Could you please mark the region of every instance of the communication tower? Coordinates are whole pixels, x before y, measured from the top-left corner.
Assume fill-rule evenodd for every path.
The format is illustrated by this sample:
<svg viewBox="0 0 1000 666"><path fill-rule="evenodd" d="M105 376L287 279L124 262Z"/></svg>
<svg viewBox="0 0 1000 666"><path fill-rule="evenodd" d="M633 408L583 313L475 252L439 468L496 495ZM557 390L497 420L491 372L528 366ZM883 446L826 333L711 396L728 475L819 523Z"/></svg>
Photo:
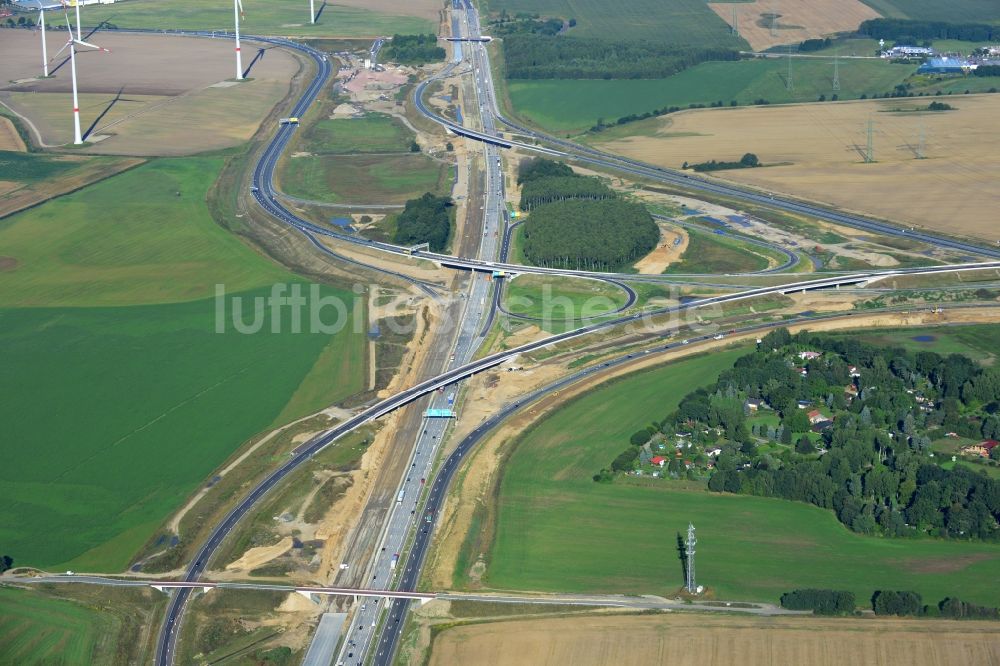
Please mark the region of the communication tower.
<svg viewBox="0 0 1000 666"><path fill-rule="evenodd" d="M695 530L693 524L689 523L686 547L686 563L687 567L686 578L686 590L691 594L696 594L698 590L695 577L695 547L696 543Z"/></svg>

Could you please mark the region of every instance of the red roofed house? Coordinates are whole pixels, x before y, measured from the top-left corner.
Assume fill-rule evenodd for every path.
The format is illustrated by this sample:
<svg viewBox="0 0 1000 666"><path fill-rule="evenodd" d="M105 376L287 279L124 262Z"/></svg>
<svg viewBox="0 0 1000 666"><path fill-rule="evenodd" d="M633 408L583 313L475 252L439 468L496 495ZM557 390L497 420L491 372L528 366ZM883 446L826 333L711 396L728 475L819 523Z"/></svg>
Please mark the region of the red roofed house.
<svg viewBox="0 0 1000 666"><path fill-rule="evenodd" d="M815 424L821 421L826 420L826 417L818 410L810 410L807 415L811 424Z"/></svg>
<svg viewBox="0 0 1000 666"><path fill-rule="evenodd" d="M666 461L666 458L662 456L656 456L651 458L650 462L654 465L661 467L663 467Z"/></svg>
<svg viewBox="0 0 1000 666"><path fill-rule="evenodd" d="M989 457L992 450L998 446L1000 442L993 440L986 440L978 444L967 446L962 449L962 453L972 455L978 455L982 457Z"/></svg>

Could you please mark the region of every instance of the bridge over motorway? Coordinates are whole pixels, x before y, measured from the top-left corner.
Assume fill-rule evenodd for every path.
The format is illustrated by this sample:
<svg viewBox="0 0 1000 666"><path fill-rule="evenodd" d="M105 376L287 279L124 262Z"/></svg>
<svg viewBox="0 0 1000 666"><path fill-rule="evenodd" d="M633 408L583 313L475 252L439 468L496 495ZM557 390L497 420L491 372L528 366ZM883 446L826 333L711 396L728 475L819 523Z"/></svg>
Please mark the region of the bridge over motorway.
<svg viewBox="0 0 1000 666"><path fill-rule="evenodd" d="M425 603L439 596L433 593L365 588L298 586L259 583L167 580L146 580L131 578L117 578L70 573L63 575L19 576L7 576L0 578L0 583L5 582L21 584L81 584L104 585L116 587L149 587L165 593L178 589L200 590L208 592L214 589L249 590L296 593L311 599L314 595L323 596L341 596L385 598L415 600Z"/></svg>

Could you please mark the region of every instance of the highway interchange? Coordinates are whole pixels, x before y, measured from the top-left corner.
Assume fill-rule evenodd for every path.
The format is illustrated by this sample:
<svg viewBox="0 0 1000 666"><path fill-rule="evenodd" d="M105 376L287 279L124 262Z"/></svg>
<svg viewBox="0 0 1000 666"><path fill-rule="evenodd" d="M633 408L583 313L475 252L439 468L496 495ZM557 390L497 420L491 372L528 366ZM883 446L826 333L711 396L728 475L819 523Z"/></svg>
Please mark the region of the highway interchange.
<svg viewBox="0 0 1000 666"><path fill-rule="evenodd" d="M599 331L648 318L768 295L867 283L890 275L942 273L974 267L997 268L997 261L894 271L876 271L823 277L695 300L676 306L613 318L477 359L472 359L499 306L501 287L476 274L502 271L614 279L614 274L529 267L507 263L495 239L503 237L503 248L508 247L500 148L515 148L630 174L642 178L813 217L880 234L902 235L978 257L1000 258L1000 250L897 227L794 200L696 178L596 151L530 130L502 117L497 107L485 45L469 41L456 48L456 58L471 65L482 115L482 129L466 128L434 113L422 102L428 80L419 85L414 95L418 110L454 132L484 144L487 168L483 242L477 257L469 259L421 251L420 256L446 266L471 272L448 366L437 375L374 404L334 428L315 437L242 498L211 533L186 570L182 580L194 583L202 577L219 546L270 490L327 445L355 429L428 395L428 407L448 407L446 391L463 379L529 352ZM413 447L412 472L400 488L403 496L389 518L380 549L368 567L370 588L382 584L404 590L414 590L433 530L433 522L460 459L488 430L528 402L617 363L627 363L634 354L581 371L516 402L506 405L469 435L445 461L433 478L429 475L447 423L431 419ZM315 239L324 236L397 255L412 255L406 248L340 233L300 218L281 204L273 182L276 165L295 129L293 125L281 125L254 166L250 187L252 196L264 212L306 235L318 249L340 260L364 264L340 255ZM376 604L352 622L349 638L362 648L374 642L373 664L391 664L408 601L393 601L377 638ZM254 37L249 39L293 49L309 56L316 65L316 74L289 114L302 117L331 78L331 63L323 52L282 38ZM187 587L173 591L157 641L155 661L164 666L175 663L175 650L181 620L192 590ZM455 24L469 36L479 35L478 15L466 0L455 0L455 12L463 17ZM415 285L429 295L436 296L438 287L397 272L375 269ZM529 142L497 137L497 121L516 131ZM645 353L660 353L681 343L670 343ZM350 663L364 663L365 651L353 655ZM414 539L407 554L403 547L411 531ZM398 566L391 562L396 552L403 558ZM217 38L219 33L186 33ZM423 490L426 504L419 504Z"/></svg>

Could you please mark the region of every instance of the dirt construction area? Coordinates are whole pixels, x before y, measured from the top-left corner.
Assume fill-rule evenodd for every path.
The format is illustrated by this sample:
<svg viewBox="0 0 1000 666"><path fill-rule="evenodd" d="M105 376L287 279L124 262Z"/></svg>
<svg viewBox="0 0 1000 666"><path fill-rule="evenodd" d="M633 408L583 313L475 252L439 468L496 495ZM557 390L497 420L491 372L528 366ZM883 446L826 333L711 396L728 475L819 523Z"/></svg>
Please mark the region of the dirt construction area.
<svg viewBox="0 0 1000 666"><path fill-rule="evenodd" d="M77 72L80 95L81 128L90 146L87 152L135 155L181 155L238 145L251 137L265 117L289 93L289 82L300 68L298 59L276 47L263 50L252 42L243 43L243 66L248 80L236 83L232 40L155 35L133 35L104 31L84 38L110 52L81 48L77 51ZM41 79L39 33L26 30L8 30L0 42L0 60L4 61L5 81L0 87L0 101L28 120L36 139L49 146L68 144L73 138L70 62L64 53L50 62L50 79ZM65 32L47 32L48 54L52 56L65 44Z"/></svg>
<svg viewBox="0 0 1000 666"><path fill-rule="evenodd" d="M796 43L809 39L824 37L837 32L856 30L861 22L881 16L876 11L859 0L754 0L750 2L740 2L708 3L712 10L731 26L735 7L739 33L755 50L760 51L776 45Z"/></svg>
<svg viewBox="0 0 1000 666"><path fill-rule="evenodd" d="M900 224L996 241L999 237L994 216L1000 204L1000 188L996 188L995 175L1000 169L1000 134L992 130L1000 110L1000 95L963 95L944 98L955 110L938 112L923 111L932 99L903 99L688 111L659 119L655 136L636 136L602 143L601 149L669 167L712 160L735 161L748 151L757 155L764 167L716 172L712 175L892 220ZM873 163L864 163L869 119L873 124Z"/></svg>
<svg viewBox="0 0 1000 666"><path fill-rule="evenodd" d="M1000 663L1000 627L992 622L915 620L788 618L745 617L679 613L653 616L598 616L524 620L467 625L446 629L437 636L432 645L431 666L451 664L476 664L495 666L572 664L576 666L669 664L673 666L807 664L814 666L853 664L877 664L881 666L905 666L976 665Z"/></svg>

